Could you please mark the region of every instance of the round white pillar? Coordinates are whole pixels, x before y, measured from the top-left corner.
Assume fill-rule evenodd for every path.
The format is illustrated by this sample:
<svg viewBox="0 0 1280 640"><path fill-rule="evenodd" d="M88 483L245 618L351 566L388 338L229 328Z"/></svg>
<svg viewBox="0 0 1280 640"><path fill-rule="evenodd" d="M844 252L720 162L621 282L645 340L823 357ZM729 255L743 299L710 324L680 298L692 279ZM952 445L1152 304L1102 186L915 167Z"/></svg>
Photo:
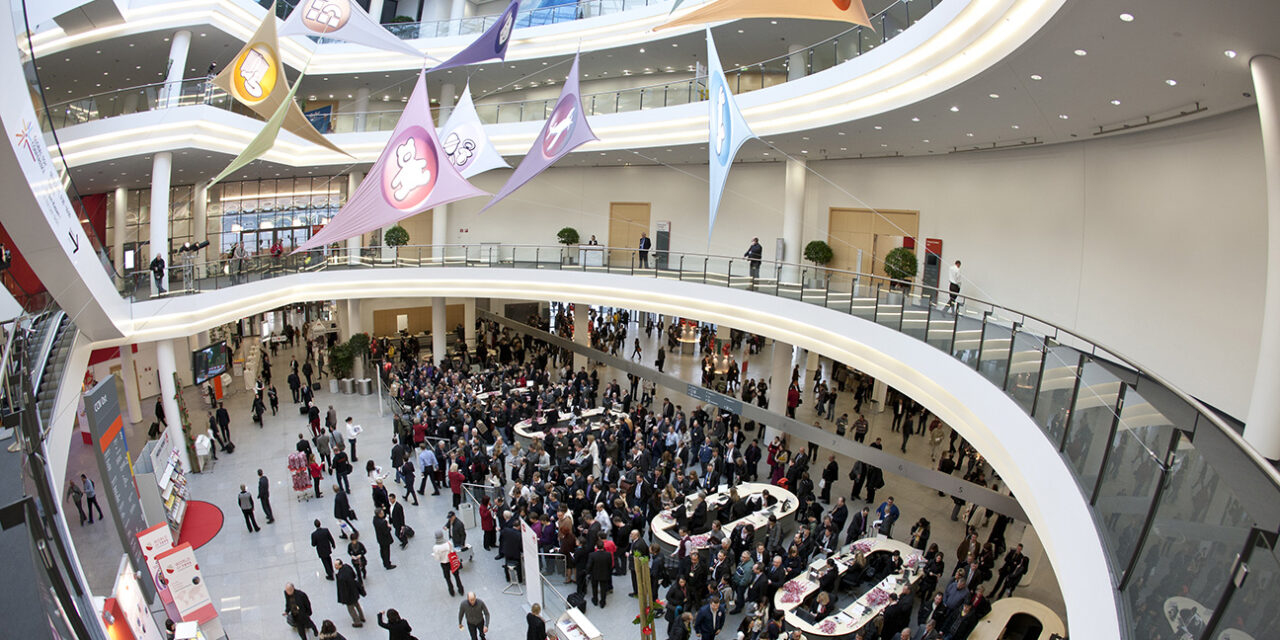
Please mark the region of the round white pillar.
<svg viewBox="0 0 1280 640"><path fill-rule="evenodd" d="M434 363L439 364L445 359L447 352L446 348L448 331L446 309L446 299L442 297L433 297L431 300L432 322L432 358Z"/></svg>
<svg viewBox="0 0 1280 640"><path fill-rule="evenodd" d="M788 57L788 81L792 81L807 76L807 61L808 55L804 46L800 45L790 45L788 49L790 55Z"/></svg>
<svg viewBox="0 0 1280 640"><path fill-rule="evenodd" d="M165 83L164 92L160 100L162 108L167 108L178 106L181 97L182 81L185 76L186 65L191 38L191 32L186 30L178 30L172 37Z"/></svg>
<svg viewBox="0 0 1280 640"><path fill-rule="evenodd" d="M579 302L574 305L574 334L573 339L574 343L585 346L590 346L590 334L589 330L590 320L589 312L590 306L586 303ZM589 361L586 355L574 352L574 369L578 370L588 365Z"/></svg>
<svg viewBox="0 0 1280 640"><path fill-rule="evenodd" d="M163 340L156 343L157 363L161 393L161 400L168 425L167 430L171 439L178 451L184 470L190 472L192 469L185 435L182 429L180 412L176 397L179 390L175 383L176 364L173 340Z"/></svg>
<svg viewBox="0 0 1280 640"><path fill-rule="evenodd" d="M782 235L784 244L784 253L776 259L786 263L799 263L801 259L801 246L803 227L803 216L807 163L802 160L788 159L785 163L785 172ZM788 264L781 267L779 282L791 284L799 283L800 269L794 264Z"/></svg>
<svg viewBox="0 0 1280 640"><path fill-rule="evenodd" d="M466 298L464 301L464 337L467 348L472 350L476 343L476 331L475 327L476 321L476 298Z"/></svg>
<svg viewBox="0 0 1280 640"><path fill-rule="evenodd" d="M153 157L150 209L149 235L150 247L147 260L148 264L157 255L162 256L167 266L160 285L167 291L169 287L169 267L173 266L170 258L169 235L170 191L172 160L172 152L158 152ZM155 278L151 277L152 290L155 291ZM142 264L140 268L147 268L147 264Z"/></svg>
<svg viewBox="0 0 1280 640"><path fill-rule="evenodd" d="M117 187L113 195L113 222L112 251L113 265L117 274L122 277L125 275L124 248L125 240L128 233L127 210L127 190L123 187Z"/></svg>
<svg viewBox="0 0 1280 640"><path fill-rule="evenodd" d="M348 264L356 266L361 265L361 247L362 235L357 235L346 240L346 244L348 260ZM350 200L363 179L363 172L353 171L348 177L347 199Z"/></svg>
<svg viewBox="0 0 1280 640"><path fill-rule="evenodd" d="M1243 436L1261 455L1273 460L1280 459L1280 58L1262 55L1251 59L1250 64L1260 119L1266 177L1268 245L1265 297L1261 339L1251 400Z"/></svg>
<svg viewBox="0 0 1280 640"><path fill-rule="evenodd" d="M141 410L140 394L133 354L133 346L130 344L120 345L121 366L120 375L124 384L126 409L128 418L132 424L140 423L143 418Z"/></svg>

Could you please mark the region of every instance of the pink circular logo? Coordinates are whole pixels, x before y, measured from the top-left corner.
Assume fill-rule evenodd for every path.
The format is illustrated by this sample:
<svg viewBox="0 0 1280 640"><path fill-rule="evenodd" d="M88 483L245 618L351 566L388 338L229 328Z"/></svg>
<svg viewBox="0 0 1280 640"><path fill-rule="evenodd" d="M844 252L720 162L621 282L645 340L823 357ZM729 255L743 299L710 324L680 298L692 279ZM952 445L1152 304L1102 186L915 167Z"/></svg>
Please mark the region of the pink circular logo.
<svg viewBox="0 0 1280 640"><path fill-rule="evenodd" d="M564 149L570 139L575 128L580 114L578 107L578 97L571 93L565 95L557 105L548 121L542 147L542 155L548 160L552 159Z"/></svg>
<svg viewBox="0 0 1280 640"><path fill-rule="evenodd" d="M428 133L421 126L410 126L393 140L389 148L391 152L383 168L381 179L384 198L391 206L403 211L414 210L430 197L438 177L437 153Z"/></svg>

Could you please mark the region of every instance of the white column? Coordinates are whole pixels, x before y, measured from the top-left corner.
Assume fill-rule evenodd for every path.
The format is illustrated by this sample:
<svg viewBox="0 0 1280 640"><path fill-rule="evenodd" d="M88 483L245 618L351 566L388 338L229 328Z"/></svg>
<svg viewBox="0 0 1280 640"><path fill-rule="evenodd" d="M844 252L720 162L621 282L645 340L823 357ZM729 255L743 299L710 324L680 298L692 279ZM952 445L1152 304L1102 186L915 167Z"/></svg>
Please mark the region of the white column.
<svg viewBox="0 0 1280 640"><path fill-rule="evenodd" d="M1280 58L1263 55L1252 58L1250 64L1260 118L1266 176L1268 211L1267 223L1268 233L1267 277L1261 340L1252 395L1243 438L1264 456L1273 460L1280 459Z"/></svg>
<svg viewBox="0 0 1280 640"><path fill-rule="evenodd" d="M361 259L360 260L362 234L347 239L346 244L349 265L360 265ZM352 197L363 179L363 172L353 171L348 175L348 183L347 196L348 200Z"/></svg>
<svg viewBox="0 0 1280 640"><path fill-rule="evenodd" d="M348 338L352 335L363 332L363 325L361 315L361 301L357 299L351 299L347 301L347 322ZM355 358L352 371L352 377L356 379L362 379L364 376L364 364L362 358Z"/></svg>
<svg viewBox="0 0 1280 640"><path fill-rule="evenodd" d="M121 376L124 384L127 415L131 423L135 424L142 421L143 417L141 410L141 405L139 388L131 344L120 345L121 363Z"/></svg>
<svg viewBox="0 0 1280 640"><path fill-rule="evenodd" d="M350 332L348 310L348 300L335 300L335 307L334 318L336 322L338 333L338 342L346 342L350 337Z"/></svg>
<svg viewBox="0 0 1280 640"><path fill-rule="evenodd" d="M452 0L449 16L449 20L458 20L466 16L466 0Z"/></svg>
<svg viewBox="0 0 1280 640"><path fill-rule="evenodd" d="M113 200L113 235L112 252L113 264L118 275L122 277L125 275L124 248L125 240L128 232L127 223L127 190L123 187L117 187L114 193Z"/></svg>
<svg viewBox="0 0 1280 640"><path fill-rule="evenodd" d="M148 264L156 255L162 255L168 268L173 265L169 252L170 187L172 160L172 152L158 152L153 157L150 209L149 238L150 242L150 250L146 259ZM161 283L166 291L169 287L169 272L167 268ZM140 268L146 268L147 264L142 264ZM151 281L154 290L154 277Z"/></svg>
<svg viewBox="0 0 1280 640"><path fill-rule="evenodd" d="M165 83L164 93L161 97L161 108L167 108L177 106L181 95L182 81L185 75L187 59L191 38L191 32L186 30L178 30L172 37Z"/></svg>
<svg viewBox="0 0 1280 640"><path fill-rule="evenodd" d="M441 88L440 93L438 98L439 106L437 113L437 126L442 127L446 122L451 113L452 109L456 104L455 95L456 90L454 83L444 83Z"/></svg>
<svg viewBox="0 0 1280 640"><path fill-rule="evenodd" d="M448 230L449 204L436 206L432 211L432 258L436 260L443 260L447 254L445 246L449 243ZM444 126L455 105L455 85L451 83L444 83L441 88L439 96L439 108L437 114L438 126Z"/></svg>
<svg viewBox="0 0 1280 640"><path fill-rule="evenodd" d="M466 346L470 349L474 348L476 341L476 331L475 327L476 321L476 298L466 298L464 301L464 335Z"/></svg>
<svg viewBox="0 0 1280 640"><path fill-rule="evenodd" d="M370 2L369 15L377 22L381 23L381 18L384 4L384 0L371 0Z"/></svg>
<svg viewBox="0 0 1280 640"><path fill-rule="evenodd" d="M156 343L157 363L157 369L160 379L161 399L168 425L167 429L171 441L177 449L184 469L188 471L192 469L189 457L186 439L181 426L180 410L176 398L177 389L175 383L176 364L173 340L163 340Z"/></svg>
<svg viewBox="0 0 1280 640"><path fill-rule="evenodd" d="M431 301L432 321L432 358L434 363L438 364L446 358L446 344L448 332L446 310L446 299L442 297L432 297Z"/></svg>
<svg viewBox="0 0 1280 640"><path fill-rule="evenodd" d="M770 368L769 392L769 410L785 416L787 396L794 350L792 345L774 339L773 343ZM766 433L762 437L762 444L768 444L777 433Z"/></svg>
<svg viewBox="0 0 1280 640"><path fill-rule="evenodd" d="M408 17L415 20L418 20L418 11L421 0L402 0L397 4L396 17Z"/></svg>
<svg viewBox="0 0 1280 640"><path fill-rule="evenodd" d="M589 321L589 305L585 303L575 303L574 318L574 342L579 345L590 346ZM575 371L587 366L589 361L586 355L575 352L574 357L574 369Z"/></svg>
<svg viewBox="0 0 1280 640"><path fill-rule="evenodd" d="M785 164L785 173L782 234L784 245L784 256L778 256L778 260L789 263L797 263L801 261L805 185L807 166L806 161L788 159ZM779 278L781 282L798 283L800 275L798 266L783 266Z"/></svg>
<svg viewBox="0 0 1280 640"><path fill-rule="evenodd" d="M356 90L353 109L354 107L353 130L356 132L362 132L366 130L367 126L367 114L369 110L369 100L370 90L366 87L361 87Z"/></svg>
<svg viewBox="0 0 1280 640"><path fill-rule="evenodd" d="M807 63L808 55L805 47L801 45L789 45L788 70L788 81L795 80L807 76Z"/></svg>

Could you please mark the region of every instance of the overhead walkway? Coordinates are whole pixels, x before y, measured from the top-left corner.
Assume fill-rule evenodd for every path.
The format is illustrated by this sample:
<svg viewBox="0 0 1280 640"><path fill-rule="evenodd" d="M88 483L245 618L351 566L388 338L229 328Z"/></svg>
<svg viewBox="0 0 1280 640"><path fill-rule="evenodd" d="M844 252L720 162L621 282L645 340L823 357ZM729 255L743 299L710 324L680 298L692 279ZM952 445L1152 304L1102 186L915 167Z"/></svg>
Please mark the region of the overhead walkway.
<svg viewBox="0 0 1280 640"><path fill-rule="evenodd" d="M1146 638L1171 627L1164 606L1174 596L1195 601L1212 614L1204 629L1237 629L1262 638L1276 621L1270 608L1251 607L1280 573L1273 545L1280 520L1280 482L1275 471L1209 410L1134 363L1082 337L1033 317L977 298L959 296L959 314L940 308L948 293L879 277L792 264L762 263L757 278L743 258L672 253L649 255L653 268L641 268L635 250L603 249L603 266L568 264L578 251L555 246L489 245L475 246L400 247L394 259L338 254L256 259L244 264L209 262L185 282L177 276L174 292L150 300L144 283L134 289L133 320L125 330L131 341L171 338L290 303L322 299L458 296L581 302L692 317L776 338L856 367L919 400L977 446L1006 481L1042 539L1061 581L1073 636ZM1238 585L1225 577L1245 573Z"/></svg>

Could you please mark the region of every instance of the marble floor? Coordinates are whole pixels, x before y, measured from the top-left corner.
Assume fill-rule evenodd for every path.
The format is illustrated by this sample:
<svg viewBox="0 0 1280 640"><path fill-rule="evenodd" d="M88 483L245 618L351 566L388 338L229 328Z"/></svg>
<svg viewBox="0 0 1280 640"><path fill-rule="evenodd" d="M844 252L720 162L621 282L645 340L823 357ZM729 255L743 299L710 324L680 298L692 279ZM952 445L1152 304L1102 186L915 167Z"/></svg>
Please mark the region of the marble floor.
<svg viewBox="0 0 1280 640"><path fill-rule="evenodd" d="M372 623L375 612L394 607L413 625L418 638L465 638L467 633L456 628L458 602L450 597L430 553L434 530L442 526L451 507L448 495L420 497L420 506L407 505L407 519L418 535L403 551L393 544L395 570L385 571L376 560L376 544L366 541L373 555L363 605L370 624L355 630L344 606L337 604L335 584L326 580L320 562L308 542L315 518L337 534L329 486L321 499L303 499L292 492L285 460L306 424L285 393L279 415L267 415L261 428L248 419L251 393L241 390L225 399L233 418L232 436L237 446L235 454L222 454L212 467L189 478L192 497L218 505L225 517L223 529L196 554L229 638L293 638L283 618L283 586L289 581L310 595L317 623L330 618L349 640L385 638L385 632ZM461 571L463 584L487 603L493 616L489 637L497 639L524 637L525 598L501 593L507 585L500 563L481 549L479 527L468 530L468 541L476 547L475 559ZM903 513L895 537L903 538L916 518L927 517L933 525L932 540L939 543L951 568L964 531L960 523L950 521L951 500L923 486L885 473L886 485L876 497L894 496ZM387 467L391 442L391 416L380 416L377 396L331 395L324 384L316 399L322 408L332 404L343 417L349 415L366 428L357 445L361 463L370 457ZM100 595L109 593L122 548L106 522L76 527L74 510L70 530L92 591ZM637 612L626 578L621 578L607 609L588 606L587 614L607 638L630 638L638 636L632 621ZM247 532L235 501L241 483L253 484L259 468L271 479L275 524L267 525L259 510L260 533ZM1061 594L1048 561L1040 561L1017 595L1037 599L1064 616ZM373 536L368 523L373 504L366 480L353 474L351 502L361 519L356 524L367 539ZM95 475L91 449L77 440L72 447L67 473ZM666 370L694 381L699 364L695 357L668 355ZM864 408L871 425L871 436L898 443L897 433L890 440L889 417ZM929 456L922 437L909 443L906 457L926 464ZM849 496L848 459L838 458L842 472L832 494ZM129 427L131 449L136 451L152 418ZM770 356L767 344L764 352L751 357L750 373L766 372ZM798 419L815 420L808 383ZM647 359L657 352L656 338L647 339L633 328L632 338L638 333ZM690 411L694 402L679 392L658 391ZM203 415L203 405L193 390L188 390L187 401L194 414ZM1013 524L1007 533L1010 546L1020 540L1023 524ZM852 394L842 394L836 415L851 409ZM613 370L601 370L602 381L618 378L625 385L625 375ZM742 615L729 617L725 630L735 629ZM548 578L558 588L563 579L553 575ZM829 453L821 452L818 458L824 466ZM288 355L281 353L275 362L287 362ZM345 544L334 557L345 558ZM143 407L152 407L154 400L144 399Z"/></svg>

